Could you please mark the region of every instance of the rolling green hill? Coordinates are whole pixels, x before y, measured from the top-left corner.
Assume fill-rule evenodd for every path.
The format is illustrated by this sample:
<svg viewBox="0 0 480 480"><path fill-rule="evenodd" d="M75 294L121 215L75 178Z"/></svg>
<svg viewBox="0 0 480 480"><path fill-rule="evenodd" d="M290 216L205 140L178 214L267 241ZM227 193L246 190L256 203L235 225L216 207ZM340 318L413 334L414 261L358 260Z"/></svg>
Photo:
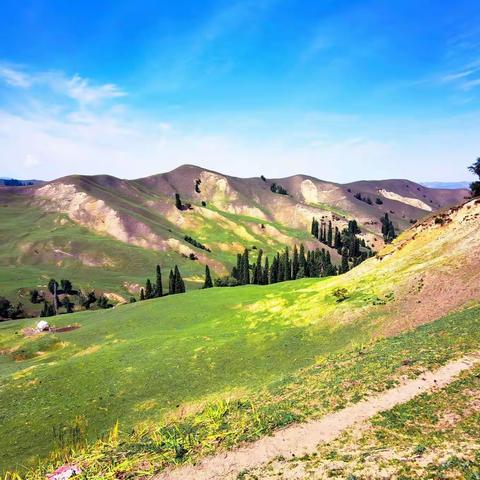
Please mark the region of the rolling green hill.
<svg viewBox="0 0 480 480"><path fill-rule="evenodd" d="M178 461L269 432L272 428L336 406L340 398L354 400L372 388L387 388L403 358L416 358L419 362L436 364L460 353L478 349L478 307L471 308L396 340L379 340L438 318L478 300L480 292L478 220L480 216L480 203L474 200L462 206L432 216L417 224L379 254L345 275L323 279L307 279L266 286L252 286L191 292L103 311L78 313L53 318L56 327L71 325L80 327L64 333L27 335L33 319L0 323L0 436L3 470L31 463L37 455L44 457L52 450L61 452L72 443L91 442L108 432L118 420L125 434L136 425L136 434L127 440L127 451L115 442L94 461L98 452L79 449L78 454L92 457L87 466L104 477L122 470L120 458L133 459L127 468L136 469L142 458L150 458L153 471L172 461ZM315 366L326 365L348 366L334 378L315 379ZM364 373L354 372L359 351L373 351L366 361ZM310 382L326 391L315 400L301 389ZM345 300L339 303L334 294L337 288L345 289ZM165 430L154 430L173 417L178 420ZM350 382L355 373L365 379L353 388ZM236 400L224 408L215 401ZM303 369L313 375L300 382ZM258 405L258 415L252 412L252 405ZM276 395L288 402L278 404Z"/></svg>
<svg viewBox="0 0 480 480"><path fill-rule="evenodd" d="M205 263L219 276L228 273L235 262L236 254L247 248L261 249L269 256L288 246L303 243L310 249L325 247L309 234L312 217L343 230L349 219L357 219L361 227L361 238L376 252L383 246L380 217L386 213L390 215L397 231L401 231L434 210L458 203L467 194L467 190L443 190L429 189L406 180L371 181L340 185L301 175L280 179L240 178L232 177L193 166L185 165L171 172L135 180L124 180L109 176L69 176L45 184L23 187L0 187L0 294L14 301L21 301L30 313L37 313L40 307L29 304L27 292L33 288L45 289L49 278L67 278L83 290L94 289L128 298L132 295L137 296L147 277L153 277L156 264L162 265L165 287L169 271L175 264L179 266L190 290L202 286ZM189 236L207 247L210 251L199 248L186 241L184 236ZM274 184L286 189L287 195L271 192ZM327 247L334 261L338 261L338 252ZM181 209L176 207L175 194L180 195Z"/></svg>

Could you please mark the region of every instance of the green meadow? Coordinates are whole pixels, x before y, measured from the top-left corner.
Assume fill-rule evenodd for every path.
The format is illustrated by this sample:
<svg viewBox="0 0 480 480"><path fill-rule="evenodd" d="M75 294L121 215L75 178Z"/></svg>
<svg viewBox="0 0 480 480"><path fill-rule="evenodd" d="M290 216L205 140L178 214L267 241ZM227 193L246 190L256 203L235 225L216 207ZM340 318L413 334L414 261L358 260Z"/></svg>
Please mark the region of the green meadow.
<svg viewBox="0 0 480 480"><path fill-rule="evenodd" d="M74 287L85 291L96 289L119 294L128 299L131 294L126 285L144 285L147 277L154 279L156 265L161 264L164 288L168 288L168 275L171 268L178 264L188 290L199 288L203 283L205 266L198 261L193 261L171 250L159 251L140 247L119 241L109 236L96 233L71 221L66 215L47 212L21 198L10 196L0 207L0 296L22 302L28 312L36 312L41 307L30 304L28 292L33 288L45 288L49 278L72 280ZM225 274L236 261L236 252L252 247L252 262L261 247L267 255L273 255L285 247L284 241L257 234L262 223L274 227L283 235L292 239L298 244L311 238L308 233L250 217L225 213L212 208L212 212L219 215L221 219L196 218L197 212L189 213L194 221L200 222L201 228L189 228L188 224L180 231L162 217L153 221L154 212L143 212L142 219L155 231L167 238L172 237L192 247L183 240L185 234L212 246L212 252L207 254L212 260L211 268L215 272L213 265L223 265ZM205 251L191 247L199 254L205 254ZM223 218L229 224L225 227L221 222Z"/></svg>
<svg viewBox="0 0 480 480"><path fill-rule="evenodd" d="M193 402L234 390L250 390L312 363L318 355L341 350L352 343L368 340L371 326L368 320L354 324L337 325L311 306L317 302L308 301L309 287L319 280L305 280L264 288L252 286L191 292L181 296L172 296L104 311L84 312L53 318L55 326L78 324L80 328L71 332L23 337L22 328L34 325L35 319L0 323L0 350L14 349L0 357L1 387L1 441L3 467L25 461L33 454L45 455L53 445L53 429L64 424L72 424L79 415L87 424L88 437L92 439L106 432L119 419L125 427L144 420L159 420L163 414L186 402ZM281 314L287 308L298 309L298 318Z"/></svg>
<svg viewBox="0 0 480 480"><path fill-rule="evenodd" d="M372 303L372 285L366 285L340 304L336 303L331 290L339 278L329 279L307 279L263 287L253 286L195 291L179 296L171 296L101 311L76 313L53 318L55 326L78 325L78 329L68 332L24 337L21 329L35 325L35 319L0 323L0 401L2 469L31 465L36 456L44 457L56 448L65 446L64 432L78 431L83 441L91 442L105 435L118 419L124 432L139 424L159 425L165 415L188 410L218 399L251 398L265 385L273 385L326 358L364 348L370 341L381 320L381 312L389 306ZM468 314L457 318L461 332L457 337L443 336L439 345L427 339L427 346L438 348L438 355L445 355L447 342L468 350L465 340L478 325L479 309L471 309ZM300 412L322 412L321 408L308 407L308 403L269 423L269 428L301 417ZM363 310L362 317L353 322L339 322L337 316L352 310ZM305 380L294 388L299 399L304 398L301 385L309 385ZM340 385L335 383L332 393L344 396ZM350 368L342 373L345 380L354 373ZM375 387L365 380L362 390ZM377 363L372 373L380 371ZM269 405L264 398L259 405ZM414 338L407 345L415 345Z"/></svg>

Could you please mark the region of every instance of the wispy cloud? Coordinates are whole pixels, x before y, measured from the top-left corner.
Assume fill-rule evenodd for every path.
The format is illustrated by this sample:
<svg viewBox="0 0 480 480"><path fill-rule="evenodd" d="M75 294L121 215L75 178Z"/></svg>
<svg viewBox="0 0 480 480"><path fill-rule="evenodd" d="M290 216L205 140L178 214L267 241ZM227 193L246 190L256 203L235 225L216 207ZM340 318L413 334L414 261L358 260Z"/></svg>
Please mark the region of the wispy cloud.
<svg viewBox="0 0 480 480"><path fill-rule="evenodd" d="M480 61L474 61L476 62L471 62L455 72L445 74L440 77L440 82L446 84L453 84L457 88L464 91L469 91L480 85Z"/></svg>
<svg viewBox="0 0 480 480"><path fill-rule="evenodd" d="M44 87L52 91L57 94L63 95L77 102L82 106L98 104L104 100L126 96L126 93L116 85L111 83L97 85L92 83L89 79L83 78L77 74L69 77L62 72L53 71L28 72L24 69L0 64L0 79L9 86L24 89L30 89L36 87Z"/></svg>
<svg viewBox="0 0 480 480"><path fill-rule="evenodd" d="M92 85L88 79L81 78L79 75L74 75L72 78L66 81L66 89L68 96L82 104L86 104L97 103L105 99L122 97L127 94L114 84L109 83L97 86Z"/></svg>
<svg viewBox="0 0 480 480"><path fill-rule="evenodd" d="M28 75L21 71L17 69L3 65L0 65L0 78L6 83L11 86L22 88L26 88L30 87L32 83L31 79Z"/></svg>

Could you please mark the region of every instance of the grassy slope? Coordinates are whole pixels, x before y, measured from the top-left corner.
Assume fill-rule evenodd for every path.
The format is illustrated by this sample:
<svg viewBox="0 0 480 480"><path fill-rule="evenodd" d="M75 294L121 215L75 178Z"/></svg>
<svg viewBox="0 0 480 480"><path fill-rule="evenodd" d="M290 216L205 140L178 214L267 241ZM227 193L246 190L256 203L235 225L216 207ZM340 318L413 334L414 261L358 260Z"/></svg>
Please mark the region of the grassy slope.
<svg viewBox="0 0 480 480"><path fill-rule="evenodd" d="M317 355L340 350L355 341L362 342L369 338L369 321L356 324L336 325L328 319L302 315L300 304L298 321L284 318L280 313L281 308L293 307L303 286L306 290L317 281L307 280L298 283L292 282L268 288L271 299L261 311L254 306L265 297L266 289L255 287L192 292L182 297L171 297L107 311L66 315L54 320L57 326L75 322L81 325L80 329L67 333L22 339L20 328L32 324L31 320L0 324L0 349L19 347L12 355L0 357L2 387L1 391L2 441L14 437L19 440L1 445L6 464L23 459L26 453L47 453L51 443L45 440L45 431L49 435L53 426L72 422L77 415L83 415L91 426L91 435L104 433L119 417L127 426L144 419L156 419L180 403L193 401L233 389L251 389L311 363Z"/></svg>
<svg viewBox="0 0 480 480"><path fill-rule="evenodd" d="M156 421L165 413L175 411L176 407L233 394L250 401L257 398L255 413L245 403L233 404L231 416L224 421L224 414L211 425L209 413L188 419L184 432L169 433L182 442L190 430L200 429L193 447L186 441L188 455L181 453L180 460L211 449L219 443L229 445L238 440L255 438L277 426L307 415L321 414L357 398L370 389L384 388L392 383L403 359L411 357L427 365L445 361L455 354L479 348L478 327L479 309L472 309L422 330L372 347L373 356L351 354L352 346L368 342L384 326L390 323L397 304L395 297L413 277L427 271L431 274L441 269L468 268L468 262L476 259L459 255L464 244L475 251L477 238L466 234L475 230L475 223L458 226L465 235L461 242L455 233L458 223L417 231L415 241L400 246L395 253L380 260L371 259L347 275L325 279L307 279L264 287L254 286L191 292L179 297L168 297L100 312L83 313L55 318L57 326L77 322L82 328L68 333L25 338L18 332L22 327L32 325L32 320L0 324L0 349L11 351L0 357L0 441L4 460L3 467L26 461L33 454L45 454L53 444L52 427L72 424L79 415L87 424L86 433L90 439L103 433L118 419L127 428L142 420ZM162 433L148 440L154 443L152 452L161 456L152 469L178 456L178 451L167 446ZM272 399L269 393L256 397L259 387L276 381L279 394ZM331 291L339 285L348 289L349 298L340 304L336 303ZM299 375L295 372L316 362L318 366ZM202 429L205 421L213 431L213 437ZM403 329L413 323L410 318L403 318ZM134 440L132 449L146 454ZM317 360L333 354L332 361ZM352 384L352 378L362 378L362 382Z"/></svg>
<svg viewBox="0 0 480 480"><path fill-rule="evenodd" d="M164 285L167 289L169 269L177 263L189 289L202 286L204 271L204 265L186 258L172 251L161 252L127 244L105 235L97 234L76 224L63 215L45 212L35 206L29 205L25 199L12 196L8 202L0 206L0 295L21 301L31 312L39 307L30 305L27 294L19 289L44 287L50 278L67 278L73 281L74 285L85 290L95 288L105 291L118 293L126 297L130 295L124 286L124 282L143 285L147 277L153 278L155 265L161 263ZM184 234L188 234L200 241L212 245L219 243L261 248L270 256L284 247L284 243L252 233L251 225L270 224L299 244L303 241L312 239L308 233L255 219L216 211L227 219L235 228L225 229L214 220L202 219L202 227L198 229L172 232L172 236L182 240ZM223 251L215 246L209 257L222 263L229 270L236 260L234 251ZM242 236L237 231L242 228L247 234ZM54 253L55 249L67 254ZM173 227L168 224L163 229ZM191 247L201 253L206 252ZM252 250L252 257L257 254Z"/></svg>
<svg viewBox="0 0 480 480"><path fill-rule="evenodd" d="M203 276L204 267L177 254L169 252L157 252L126 244L107 236L97 235L62 216L46 213L30 205L27 209L22 202L11 202L6 206L0 206L0 237L2 246L0 250L0 293L12 298L16 296L18 289L45 286L49 278L70 278L76 286L86 289L94 287L126 295L127 292L123 286L124 282L144 284L147 275L153 278L156 263L162 263L165 286L170 265L178 264L184 277ZM98 266L88 266L78 258L79 254ZM54 249L69 253L70 255L55 255ZM23 297L21 301L27 303L27 299Z"/></svg>
<svg viewBox="0 0 480 480"><path fill-rule="evenodd" d="M422 370L435 368L458 356L480 348L480 338L476 334L480 326L480 307L476 306L405 334L364 345L352 345L344 350L317 356L312 366L289 374L286 370L266 387L257 388L251 383L254 371L247 371L249 387L236 392L232 400L223 400L224 396L207 397L207 404L202 408L187 408L175 419L136 427L132 433L127 415L138 416L134 412L139 409L157 408L155 397L137 398L137 409L128 410L128 400L140 393L134 389L161 389L165 383L178 387L190 380L188 400L198 391L200 379L192 382L192 377L179 373L173 378L158 375L161 371L161 365L150 366L148 382L155 385L145 385L143 374L137 371L136 379L123 360L121 397L116 401L122 405L123 414L120 418L123 433L118 439L116 434L86 448L75 447L73 454L65 458L59 453L39 469L28 474L26 478L40 478L57 464L68 460L82 463L86 478L115 478L124 474L153 473L168 464L188 461L221 448L227 448L246 440L253 440L291 422L311 417L318 417L357 401L371 392L380 391L396 384L401 376L417 376ZM17 417L11 421L8 407L1 411L2 418L7 420L7 427L2 427L3 451L7 455L14 450L24 452L32 440L43 443L48 437L34 432L36 421L29 410L38 402L47 414L43 421L51 425L53 416L57 422L66 409L73 418L83 390L70 384L66 376L59 382L74 390L74 394L62 400L57 399L57 406L48 406L49 397L43 399L38 389L33 397L21 392L25 389L34 389L32 385L40 377L42 382L55 382L53 376L43 377L40 366L35 369L18 372L12 381L16 387L16 402L22 403L23 415L16 412ZM85 417L98 421L106 416L118 378L115 373L121 369L116 368L108 371L108 381L103 383L100 396L90 385L90 402L82 408L85 416L64 425L85 425ZM79 372L75 376L78 382L92 370L92 365L84 356L83 375ZM235 375L235 368L229 363L223 369ZM3 466L12 466L13 458L6 456ZM216 373L206 366L210 382ZM76 360L67 364L71 372ZM268 363L275 363L278 358L270 358ZM201 371L197 371L197 377L204 379ZM17 438L17 443L12 446L11 438ZM14 425L15 429L10 432L8 425ZM49 430L44 424L41 428L44 432ZM236 352L229 351L232 360ZM71 430L66 428L66 438ZM28 425L23 426L23 418Z"/></svg>
<svg viewBox="0 0 480 480"><path fill-rule="evenodd" d="M463 373L458 380L441 390L428 393L375 416L364 429L347 431L335 441L320 447L316 453L299 459L274 461L260 469L243 473L242 480L253 480L286 477L292 479L335 478L365 480L392 478L415 480L430 480L452 479L475 480L480 478L480 439L478 428L480 421L480 366Z"/></svg>

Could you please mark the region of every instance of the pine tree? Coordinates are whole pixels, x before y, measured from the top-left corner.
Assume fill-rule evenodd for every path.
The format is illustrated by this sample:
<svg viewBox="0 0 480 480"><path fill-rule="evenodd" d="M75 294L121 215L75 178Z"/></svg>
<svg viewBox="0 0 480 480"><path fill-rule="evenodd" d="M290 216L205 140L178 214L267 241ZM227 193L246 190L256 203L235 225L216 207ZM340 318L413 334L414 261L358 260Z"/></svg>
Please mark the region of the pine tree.
<svg viewBox="0 0 480 480"><path fill-rule="evenodd" d="M180 196L178 193L175 193L175 203L176 207L178 210L182 210L182 204Z"/></svg>
<svg viewBox="0 0 480 480"><path fill-rule="evenodd" d="M296 279L297 277L298 272L299 268L299 257L298 250L296 245L294 245L293 253L292 266L292 279Z"/></svg>
<svg viewBox="0 0 480 480"><path fill-rule="evenodd" d="M303 244L300 245L299 256L299 269L302 269L303 267L304 275L305 276L306 259L305 256L305 249Z"/></svg>
<svg viewBox="0 0 480 480"><path fill-rule="evenodd" d="M319 223L314 217L312 220L311 231L312 235L316 238L320 237L319 236Z"/></svg>
<svg viewBox="0 0 480 480"><path fill-rule="evenodd" d="M342 255L341 272L344 273L348 272L349 270L349 264L348 259L349 261L349 254L347 246L342 249Z"/></svg>
<svg viewBox="0 0 480 480"><path fill-rule="evenodd" d="M338 227L335 227L334 246L334 247L337 251L339 254L341 251L342 245L341 236Z"/></svg>
<svg viewBox="0 0 480 480"><path fill-rule="evenodd" d="M140 291L140 301L141 301L145 300L145 295L143 287Z"/></svg>
<svg viewBox="0 0 480 480"><path fill-rule="evenodd" d="M162 282L161 269L159 265L157 265L156 268L156 277L155 296L158 297L162 297L163 295L163 289Z"/></svg>
<svg viewBox="0 0 480 480"><path fill-rule="evenodd" d="M278 259L278 268L277 281L282 283L285 279L285 254L279 255L281 254L277 253Z"/></svg>
<svg viewBox="0 0 480 480"><path fill-rule="evenodd" d="M333 246L333 235L332 222L330 221L328 222L327 241L327 245L329 246Z"/></svg>
<svg viewBox="0 0 480 480"><path fill-rule="evenodd" d="M203 287L204 289L208 288L212 288L213 286L212 278L211 277L210 270L208 265L206 265L205 270L205 281Z"/></svg>
<svg viewBox="0 0 480 480"><path fill-rule="evenodd" d="M145 287L145 297L146 299L150 299L153 298L154 294L153 293L153 288L150 279L147 279Z"/></svg>
<svg viewBox="0 0 480 480"><path fill-rule="evenodd" d="M291 280L291 262L289 256L289 250L288 246L286 247L285 248L285 252L284 257L285 255L284 274L284 280L286 281Z"/></svg>
<svg viewBox="0 0 480 480"><path fill-rule="evenodd" d="M169 294L171 295L176 293L175 288L176 287L175 278L174 274L172 270L170 270L169 277Z"/></svg>
<svg viewBox="0 0 480 480"><path fill-rule="evenodd" d="M175 292L176 294L185 292L185 285L180 273L180 272L177 266L175 265L174 273L175 283Z"/></svg>
<svg viewBox="0 0 480 480"><path fill-rule="evenodd" d="M312 251L308 250L306 255L305 270L305 277L310 277L311 275L311 268L312 264L311 257L312 257L311 252Z"/></svg>
<svg viewBox="0 0 480 480"><path fill-rule="evenodd" d="M472 165L468 167L469 171L476 175L480 178L480 156ZM480 196L480 181L475 181L470 184L470 188L473 197L477 197Z"/></svg>
<svg viewBox="0 0 480 480"><path fill-rule="evenodd" d="M250 284L250 273L249 254L248 249L245 249L241 260L241 264L240 283L243 285Z"/></svg>
<svg viewBox="0 0 480 480"><path fill-rule="evenodd" d="M269 280L269 272L270 274L269 265L269 260L268 255L265 260L265 265L263 269L262 279L262 283L263 285L267 285L270 283Z"/></svg>
<svg viewBox="0 0 480 480"><path fill-rule="evenodd" d="M263 252L261 248L258 253L257 259L254 272L252 283L257 284L262 284L262 277L263 279L262 270L262 258Z"/></svg>
<svg viewBox="0 0 480 480"><path fill-rule="evenodd" d="M278 281L279 259L278 252L277 255L273 258L272 265L270 271L270 282L271 284L279 282Z"/></svg>

